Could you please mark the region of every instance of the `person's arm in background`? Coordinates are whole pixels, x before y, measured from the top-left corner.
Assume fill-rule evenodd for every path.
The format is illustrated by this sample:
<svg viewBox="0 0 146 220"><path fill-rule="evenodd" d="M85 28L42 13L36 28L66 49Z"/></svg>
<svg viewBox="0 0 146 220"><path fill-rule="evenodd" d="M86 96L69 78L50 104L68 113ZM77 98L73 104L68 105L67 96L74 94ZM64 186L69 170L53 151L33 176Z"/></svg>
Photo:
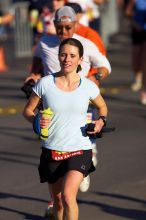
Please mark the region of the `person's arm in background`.
<svg viewBox="0 0 146 220"><path fill-rule="evenodd" d="M89 31L88 30L86 38L91 40L97 47L101 53L105 56L106 56L106 49L102 40L100 36L97 32L92 29L88 27ZM97 71L97 68L95 68L91 67L88 74L88 78L93 81L99 86L100 82L100 80L104 79L105 78L108 76L108 73L106 73L106 69L105 68L105 72L102 67L102 69L99 68ZM98 80L96 80L94 75L98 73L98 72L102 73L103 76L101 77L103 79ZM104 71L104 73L102 72Z"/></svg>
<svg viewBox="0 0 146 220"><path fill-rule="evenodd" d="M0 25L4 25L9 24L13 21L14 17L14 15L12 13L8 13L2 16L0 16Z"/></svg>
<svg viewBox="0 0 146 220"><path fill-rule="evenodd" d="M89 72L87 77L91 80L95 82L97 86L98 85L99 87L100 82L109 76L111 72L111 67L109 62L106 56L101 54L99 51L97 55L96 54L96 59L95 56L91 56L92 60L94 63L95 64L91 66L95 69L93 70L95 70L92 75L89 75ZM98 64L96 68L94 65ZM94 51L93 49L92 51ZM97 58L98 56L98 60Z"/></svg>
<svg viewBox="0 0 146 220"><path fill-rule="evenodd" d="M106 104L102 96L100 95L102 94L98 95L94 100L91 100L91 104L92 102L97 109L99 117L98 119L94 121L95 125L94 130L87 133L92 134L99 133L106 124L107 117L108 109ZM104 116L104 120L102 119Z"/></svg>
<svg viewBox="0 0 146 220"><path fill-rule="evenodd" d="M30 74L26 77L25 82L25 83L32 79L32 80L36 81L42 77L43 73L43 66L41 58L37 57L34 56L32 62L31 68L30 70Z"/></svg>
<svg viewBox="0 0 146 220"><path fill-rule="evenodd" d="M128 17L132 17L133 15L133 11L135 3L135 0L129 0L129 2L127 4L125 11L125 15Z"/></svg>
<svg viewBox="0 0 146 220"><path fill-rule="evenodd" d="M44 71L44 70L41 57L40 54L41 54L39 46L39 43L38 43L35 49L34 54L32 59L32 63L31 63L28 71L29 73L25 79L22 88L21 86L21 90L25 93L26 98L28 99L32 93L32 89L33 87L37 82L44 74L43 75Z"/></svg>
<svg viewBox="0 0 146 220"><path fill-rule="evenodd" d="M31 66L29 72L29 74L25 80L25 83L30 80L32 79L32 80L36 81L42 77L43 75L44 70L41 56L41 45L40 41L39 41L35 48L34 52Z"/></svg>
<svg viewBox="0 0 146 220"><path fill-rule="evenodd" d="M108 77L108 75L111 73L106 69L108 68L103 67L99 67L101 68L95 69L94 67L92 75L89 76L88 74L88 77L89 79L96 83L97 86L99 86L102 80L103 80Z"/></svg>
<svg viewBox="0 0 146 220"><path fill-rule="evenodd" d="M94 3L99 5L104 3L108 1L109 0L93 0Z"/></svg>
<svg viewBox="0 0 146 220"><path fill-rule="evenodd" d="M90 67L95 68L95 73L94 71L93 75L89 75L89 72L87 76L90 80L94 81L99 87L99 82L106 78L111 72L111 66L109 61L106 56L102 54L94 43L93 42L89 45L88 43L89 49L89 55L91 64Z"/></svg>
<svg viewBox="0 0 146 220"><path fill-rule="evenodd" d="M110 65L108 62L107 58L105 57L106 55L106 49L102 40L99 34L91 28L90 27L84 27L83 25L79 24L79 27L77 32L76 33L86 38L92 42L97 48L97 49L100 53L100 54L98 53L97 57L101 57L102 54L102 60L103 58L104 62L102 62L102 67L94 68L92 65L90 69L87 77L91 80L95 82L98 86L99 84L99 80L97 81L94 75L98 73L100 73L102 75L100 79L101 80L107 77L109 74L111 70ZM85 29L86 28L86 32ZM94 52L94 49L93 50Z"/></svg>

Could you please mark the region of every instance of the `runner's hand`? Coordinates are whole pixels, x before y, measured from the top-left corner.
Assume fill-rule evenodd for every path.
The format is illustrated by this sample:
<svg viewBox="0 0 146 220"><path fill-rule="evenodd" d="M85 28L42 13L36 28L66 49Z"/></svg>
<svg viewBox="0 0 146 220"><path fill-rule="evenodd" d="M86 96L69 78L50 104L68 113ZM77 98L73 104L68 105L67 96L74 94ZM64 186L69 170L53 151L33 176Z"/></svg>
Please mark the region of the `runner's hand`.
<svg viewBox="0 0 146 220"><path fill-rule="evenodd" d="M33 73L26 78L24 83L26 83L30 80L34 80L36 82L41 78L41 74L35 74Z"/></svg>
<svg viewBox="0 0 146 220"><path fill-rule="evenodd" d="M93 125L88 125L87 129L87 133L89 134L93 134L100 133L104 125L103 121L99 119L95 121L94 122L93 120L91 124Z"/></svg>
<svg viewBox="0 0 146 220"><path fill-rule="evenodd" d="M43 117L43 115L40 119L40 127L43 128L48 128L51 121L51 118Z"/></svg>

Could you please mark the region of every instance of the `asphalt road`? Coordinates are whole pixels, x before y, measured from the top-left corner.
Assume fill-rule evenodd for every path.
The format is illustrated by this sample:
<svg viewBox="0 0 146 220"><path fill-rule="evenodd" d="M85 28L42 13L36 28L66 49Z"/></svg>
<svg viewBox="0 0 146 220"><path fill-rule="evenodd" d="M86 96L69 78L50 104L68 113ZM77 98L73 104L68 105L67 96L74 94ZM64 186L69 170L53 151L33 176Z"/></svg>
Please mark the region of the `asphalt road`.
<svg viewBox="0 0 146 220"><path fill-rule="evenodd" d="M99 164L96 171L91 176L91 185L90 190L86 193L79 192L78 199L80 211L80 220L146 220L146 106L142 106L139 101L139 93L134 93L129 89L133 79L133 74L130 65L130 58L131 48L129 35L126 33L117 35L113 38L109 49L108 56L112 66L112 75L102 83L102 92L107 102L109 109L108 123L107 126L116 128L115 132L105 133L102 139L97 140ZM33 132L31 126L22 116L22 110L26 101L24 96L20 89L27 72L29 64L31 59L15 59L12 54L7 54L10 67L8 73L0 73L0 174L0 220L20 220L24 219L31 220L42 220L43 218L49 196L46 184L40 184L38 176L37 167L39 162L40 148L40 144Z"/></svg>

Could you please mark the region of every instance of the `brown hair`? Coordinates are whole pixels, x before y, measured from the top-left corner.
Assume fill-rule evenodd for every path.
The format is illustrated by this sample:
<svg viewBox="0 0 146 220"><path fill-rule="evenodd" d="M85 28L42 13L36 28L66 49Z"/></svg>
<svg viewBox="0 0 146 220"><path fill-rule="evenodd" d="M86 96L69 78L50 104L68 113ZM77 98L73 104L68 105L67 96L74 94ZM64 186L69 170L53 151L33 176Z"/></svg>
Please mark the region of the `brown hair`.
<svg viewBox="0 0 146 220"><path fill-rule="evenodd" d="M83 55L84 51L83 46L80 41L74 38L68 38L64 40L63 40L60 45L59 48L59 54L60 54L62 47L66 44L67 44L77 47L79 52L79 56L80 58L84 56ZM81 65L78 65L77 70L77 72L81 71L82 69Z"/></svg>

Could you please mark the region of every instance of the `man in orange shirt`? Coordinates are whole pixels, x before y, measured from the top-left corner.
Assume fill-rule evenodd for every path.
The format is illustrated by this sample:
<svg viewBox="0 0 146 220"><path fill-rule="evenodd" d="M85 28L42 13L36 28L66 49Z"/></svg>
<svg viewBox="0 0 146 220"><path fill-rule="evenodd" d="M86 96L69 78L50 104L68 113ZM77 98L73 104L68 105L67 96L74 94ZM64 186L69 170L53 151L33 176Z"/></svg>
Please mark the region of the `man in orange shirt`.
<svg viewBox="0 0 146 220"><path fill-rule="evenodd" d="M78 23L77 25L78 25L77 27L76 34L80 35L88 39L89 39L96 44L102 54L106 55L106 50L103 42L100 36L96 31L91 28L87 26L81 25L83 24Z"/></svg>
<svg viewBox="0 0 146 220"><path fill-rule="evenodd" d="M99 34L93 29L80 23L80 20L83 15L83 12L81 6L77 3L68 3L65 5L72 7L76 13L77 18L76 27L76 31L75 33L84 37L92 41L98 48L100 52L104 55L106 55L106 49L102 40ZM93 68L91 68L88 75L89 78L92 78L92 75L96 74L97 72L98 71ZM97 80L96 83L97 85ZM100 82L100 79L99 80Z"/></svg>
<svg viewBox="0 0 146 220"><path fill-rule="evenodd" d="M83 15L83 12L81 6L77 3L66 3L66 5L72 7L76 13L77 19L78 23L77 21L76 30L76 34L80 35L88 39L89 39L96 44L102 54L106 55L106 50L103 42L99 34L93 29L80 23L80 20Z"/></svg>

